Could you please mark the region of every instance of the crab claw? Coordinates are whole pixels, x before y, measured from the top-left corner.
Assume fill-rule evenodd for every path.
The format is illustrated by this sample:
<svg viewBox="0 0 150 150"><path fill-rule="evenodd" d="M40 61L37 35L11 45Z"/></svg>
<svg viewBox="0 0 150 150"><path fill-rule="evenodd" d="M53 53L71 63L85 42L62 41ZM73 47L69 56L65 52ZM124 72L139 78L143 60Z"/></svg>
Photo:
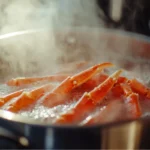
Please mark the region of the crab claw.
<svg viewBox="0 0 150 150"><path fill-rule="evenodd" d="M122 70L119 70L117 71L113 74L101 84L89 93L89 95L88 95L91 100L96 104L101 102L101 101L112 88L116 82L118 78L122 72Z"/></svg>
<svg viewBox="0 0 150 150"><path fill-rule="evenodd" d="M71 77L69 77L60 84L54 91L59 93L63 93L62 94L70 92L71 90L79 86L87 81L92 77L99 72L101 72L104 68L113 66L113 64L111 63L102 63L104 64L99 64L88 69L78 74Z"/></svg>
<svg viewBox="0 0 150 150"><path fill-rule="evenodd" d="M93 104L97 104L101 103L104 98L112 88L115 83L117 80L119 76L122 72L122 70L118 70L120 71L117 71L108 78L98 86L94 89L88 93L85 93L77 103L75 106L76 111L77 110L80 110L86 106L86 104L89 100L92 101Z"/></svg>
<svg viewBox="0 0 150 150"><path fill-rule="evenodd" d="M113 66L113 64L111 63L101 63L103 64L99 64L92 67L78 74L71 77L69 77L66 79L57 87L51 92L45 96L43 101L43 105L47 107L52 107L56 105L64 103L64 99L63 96L69 93L74 89L78 87L89 80L90 79L95 75L103 70L104 68ZM57 97L57 94L62 94L62 99L60 99L58 100L54 98L54 92ZM51 102L54 100L56 102Z"/></svg>
<svg viewBox="0 0 150 150"><path fill-rule="evenodd" d="M81 120L83 116L87 113L91 112L96 106L94 105L100 103L112 88L115 83L117 80L119 76L122 72L122 70L118 70L120 71L117 71L113 74L97 87L95 89L88 93L85 93L80 99L71 111L61 115L56 121L55 119L55 123L70 123L74 121Z"/></svg>

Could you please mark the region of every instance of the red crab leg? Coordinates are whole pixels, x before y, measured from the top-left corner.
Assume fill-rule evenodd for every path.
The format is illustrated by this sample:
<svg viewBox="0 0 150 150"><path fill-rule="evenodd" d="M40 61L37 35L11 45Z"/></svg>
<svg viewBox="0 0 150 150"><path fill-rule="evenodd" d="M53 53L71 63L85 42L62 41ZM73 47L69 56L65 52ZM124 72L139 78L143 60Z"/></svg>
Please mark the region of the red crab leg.
<svg viewBox="0 0 150 150"><path fill-rule="evenodd" d="M139 80L133 79L128 82L133 91L134 91L146 97L146 98L150 99L150 89L148 88L140 82L138 81Z"/></svg>
<svg viewBox="0 0 150 150"><path fill-rule="evenodd" d="M89 90L89 91L91 90L96 86L97 86L98 83L100 83L105 80L108 76L109 75L101 74L99 76L98 74L98 78L97 76L95 80L95 78L90 80L82 85L82 86L76 89L71 93L71 97L73 97L77 99L81 96L78 96L82 94L86 91ZM17 91L13 93L11 93L5 96L0 98L0 106L2 106L7 102L13 98L14 98L22 94L23 90L19 90L21 91Z"/></svg>
<svg viewBox="0 0 150 150"><path fill-rule="evenodd" d="M120 98L123 94L124 93L122 88L120 84L125 83L129 80L125 77L119 77L117 81L112 90L112 92L113 96L118 97Z"/></svg>
<svg viewBox="0 0 150 150"><path fill-rule="evenodd" d="M90 92L89 93L85 93L77 103L73 109L71 111L61 115L58 119L55 120L55 123L71 123L77 120L79 120L84 116L82 115L93 110L96 106L96 104L98 104L102 102L104 98L107 94L112 88L117 80L122 71L121 69L113 74L107 79L97 87Z"/></svg>
<svg viewBox="0 0 150 150"><path fill-rule="evenodd" d="M50 84L46 84L48 85L45 85L41 87L35 89L29 92L23 92L17 100L9 105L9 107L10 108L6 109L12 112L17 112L24 108L26 108L35 102L40 98L48 91L52 90L54 87L54 85Z"/></svg>
<svg viewBox="0 0 150 150"><path fill-rule="evenodd" d="M99 81L95 81L94 79L88 80L90 81L86 83L78 89L75 89L70 95L70 99L72 99L71 97L78 99L82 96L79 96L85 92L85 91L90 89L92 90L95 86L96 83L95 82L101 83L99 82L101 81L102 83L106 77L106 75L102 74L103 75L99 75L98 78ZM15 105L19 105L17 104L21 102L18 102L24 99L26 99L26 101L30 99L31 99L31 98L28 93L30 93L30 92L24 92L23 94L23 90L20 90L5 96L5 97L0 98L0 106L2 106L13 98L14 98L22 94L22 96L18 98L17 102L18 101L17 103L16 101L16 104L14 102L14 108L15 106ZM36 91L33 90L32 89L31 94L33 93L37 94L36 93L42 89L42 86L40 89L38 88L34 90ZM43 88L44 88L48 87L44 85ZM19 111L21 109L22 109L20 105ZM49 85L48 86L49 88ZM48 89L47 90L48 92Z"/></svg>
<svg viewBox="0 0 150 150"><path fill-rule="evenodd" d="M95 75L100 72L104 69L104 68L109 67L114 65L111 63L101 63L103 64L99 64L92 67L78 74L71 77L69 77L66 79L57 87L51 92L45 96L43 101L43 105L47 107L52 107L57 105L62 104L66 101L66 94L68 94L74 89L78 87L89 80L90 79Z"/></svg>
<svg viewBox="0 0 150 150"><path fill-rule="evenodd" d="M70 99L75 99L73 100L80 99L82 95L86 92L89 92L94 89L94 87L98 86L100 84L104 81L110 76L108 75L103 73L99 73L101 74L98 74L92 78L88 81L83 84L79 87L73 90L70 95L71 96ZM123 95L123 91L120 85L122 83L124 83L128 81L128 79L124 77L120 76L121 77L118 77L117 81L112 89L112 92L113 96L117 97L121 97Z"/></svg>
<svg viewBox="0 0 150 150"><path fill-rule="evenodd" d="M17 78L9 80L6 84L10 86L21 86L29 84L32 84L39 81L48 81L53 82L58 81L56 82L61 82L69 76L70 75L50 75L52 76L40 77L35 77L21 78Z"/></svg>
<svg viewBox="0 0 150 150"><path fill-rule="evenodd" d="M128 79L124 77L120 77L119 79L118 77L118 82L117 82L112 90L113 94L114 95L118 97L119 97L124 93L123 90L124 89L122 89L120 84L122 83L126 83L130 86L133 91L145 97L146 98L150 99L150 89L148 88L136 79L134 79L128 80Z"/></svg>
<svg viewBox="0 0 150 150"><path fill-rule="evenodd" d="M127 108L129 111L131 116L132 118L132 116L136 118L141 116L142 113L141 110L139 102L139 95L135 93L132 92L131 88L127 85L123 84L125 85L121 85L123 89L125 97L126 97L125 100L126 106L127 104Z"/></svg>
<svg viewBox="0 0 150 150"><path fill-rule="evenodd" d="M122 85L123 82L124 84L127 80L128 79L119 77L117 83L116 81L115 87L111 90L113 91L115 95L118 94L117 96L124 95L126 98L126 103L129 108L127 109L131 109L130 112L130 113L135 116L133 117L137 117L141 116L141 111L138 98L138 95L132 92L131 88L127 85ZM88 116L82 123L81 121L81 125L92 125L98 123L106 123L106 121L109 121L109 123L112 119L115 120L117 116L118 119L118 112L122 112L120 111L123 110L123 106L118 103L118 101L117 100L115 105L113 102L109 104L101 111L92 116ZM114 107L115 106L115 109L117 109L117 114L113 112L115 112ZM108 117L108 114L112 114L110 115ZM121 82L121 86L120 84ZM136 85L135 83L134 85Z"/></svg>
<svg viewBox="0 0 150 150"><path fill-rule="evenodd" d="M26 107L26 104L25 105L25 106L24 106L20 105L21 102L22 104L25 98L27 103L29 101L33 102L38 100L37 99L33 100L32 99L31 95L30 97L31 93L33 96L34 92L35 94L40 91L42 90L42 88L46 89L44 88L48 87L44 85L43 87L35 89L35 90L30 91L32 92L24 92L21 97L19 97L17 101L15 103L11 104L11 108L9 110L14 112L14 111L16 112L24 108L25 107ZM70 94L70 98L71 100L71 96L75 98L76 97L77 99L81 97L80 95L84 93L84 89L87 85L87 88L85 90L93 88L91 89L93 89L95 84L93 83L97 82L95 83L99 82L97 83L104 81L102 80L106 79L107 76L104 74L102 74L98 76L98 80L96 77L97 80L95 82L95 79L88 80L90 81L88 82L83 84L83 88L81 85L81 88L77 89ZM12 93L11 98L8 94L9 101L10 100L15 97L19 96L20 95L16 95ZM61 99L62 95L60 94L54 94L55 99L57 96L57 99ZM4 103L3 101L3 104L7 102L6 100ZM48 92L48 89L47 90ZM20 94L21 96L21 93ZM76 94L77 93L79 94Z"/></svg>
<svg viewBox="0 0 150 150"><path fill-rule="evenodd" d="M23 90L19 90L21 91L17 91L13 93L11 93L5 96L0 98L0 106L2 106L13 98L18 96L22 94Z"/></svg>
<svg viewBox="0 0 150 150"><path fill-rule="evenodd" d="M85 92L89 92L95 88L97 86L107 79L109 76L105 74L101 73L97 75L92 78L80 86L72 90L70 94L69 93L70 97L69 99L72 100L76 100L80 99Z"/></svg>

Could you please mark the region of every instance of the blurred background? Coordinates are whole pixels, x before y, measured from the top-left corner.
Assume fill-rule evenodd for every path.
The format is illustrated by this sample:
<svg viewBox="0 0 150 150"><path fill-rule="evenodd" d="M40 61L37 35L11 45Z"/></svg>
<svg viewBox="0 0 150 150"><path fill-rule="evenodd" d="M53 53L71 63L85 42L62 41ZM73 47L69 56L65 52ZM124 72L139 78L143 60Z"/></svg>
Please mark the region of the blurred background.
<svg viewBox="0 0 150 150"><path fill-rule="evenodd" d="M26 1L20 0L0 0L0 34L29 29L44 28L64 27L69 26L74 26L97 27L104 26L108 28L116 28L129 31L136 32L147 35L150 35L149 27L150 1L148 0L89 0L24 0ZM120 15L120 17L117 21L112 19L111 12L110 13L111 7L110 9L112 1L115 4L113 8L117 15Z"/></svg>

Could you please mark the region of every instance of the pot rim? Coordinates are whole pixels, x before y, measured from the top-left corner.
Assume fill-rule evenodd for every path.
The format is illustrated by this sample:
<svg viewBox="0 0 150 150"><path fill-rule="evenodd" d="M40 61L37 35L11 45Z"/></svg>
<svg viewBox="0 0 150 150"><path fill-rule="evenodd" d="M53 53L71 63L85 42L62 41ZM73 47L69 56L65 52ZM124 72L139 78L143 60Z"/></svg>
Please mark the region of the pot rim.
<svg viewBox="0 0 150 150"><path fill-rule="evenodd" d="M118 29L111 29L101 28L103 27L99 28L87 27L86 28L78 27L72 27L71 30L74 31L84 31L84 29L94 31L100 31L98 32L108 34L113 35L111 34L116 35L118 35L130 38L133 38L137 40L144 41L150 43L150 37L142 34L130 32L129 31L125 31ZM22 30L14 32L7 33L5 34L1 34L0 36L0 40L5 39L9 39L9 38L23 35L35 33L50 32L57 31L59 31L57 32L62 31L70 29L69 30L71 29L67 27L62 27L64 28L53 28L55 29L49 28L40 28L36 29Z"/></svg>

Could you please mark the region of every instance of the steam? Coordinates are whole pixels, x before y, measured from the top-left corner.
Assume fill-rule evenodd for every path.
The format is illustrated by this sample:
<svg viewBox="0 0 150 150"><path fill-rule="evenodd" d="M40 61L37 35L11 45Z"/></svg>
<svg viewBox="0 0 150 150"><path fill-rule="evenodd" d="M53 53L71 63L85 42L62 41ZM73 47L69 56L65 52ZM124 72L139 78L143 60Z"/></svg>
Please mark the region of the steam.
<svg viewBox="0 0 150 150"><path fill-rule="evenodd" d="M25 76L30 76L52 74L60 70L60 68L57 66L65 62L81 61L86 60L94 62L93 63L97 63L109 61L119 65L119 67L124 67L129 60L129 56L131 56L130 61L136 64L136 62L133 62L134 58L132 53L132 43L131 39L117 38L112 36L108 37L104 32L101 33L100 27L105 26L98 16L98 9L95 1L89 0L24 0L26 1L17 0L9 1L11 0L0 1L0 35L4 34L26 30L38 30L38 32L26 33L26 34L4 39L0 36L0 79L5 80L12 77ZM38 29L46 29L43 31Z"/></svg>
<svg viewBox="0 0 150 150"><path fill-rule="evenodd" d="M17 0L11 1L7 0L2 2L1 3L0 8L2 13L1 14L1 18L0 22L1 28L1 34L17 31L24 30L39 28L46 28L63 27L82 26L99 27L99 20L96 13L97 6L95 1L91 2L90 0L75 0L77 1L71 0L29 0L23 1Z"/></svg>
<svg viewBox="0 0 150 150"><path fill-rule="evenodd" d="M40 0L33 0L21 1L17 0L13 1L5 0L7 1L1 2L1 10L3 10L1 16L2 19L1 20L2 24L1 27L1 34L18 31L23 30L33 29L38 28L46 27L50 27L52 26L53 16L56 11L55 1L51 1L45 0L44 1Z"/></svg>
<svg viewBox="0 0 150 150"><path fill-rule="evenodd" d="M7 0L0 2L0 11L1 9L0 18L0 33L1 35L13 32L16 32L24 30L48 29L51 31L30 34L32 35L27 34L1 40L0 43L0 57L1 65L0 69L1 75L2 80L4 76L10 78L10 77L25 76L31 76L38 71L44 74L46 72L50 71L52 73L58 70L57 62L61 56L66 55L67 59L63 58L64 61L67 61L72 58L68 53L68 57L65 48L61 49L59 38L64 37L70 33L72 27L99 27L100 23L96 13L96 5L95 1L91 2L91 0L24 0L26 1L15 0L13 1ZM67 28L63 34L63 36L56 36L58 29L63 29ZM72 51L75 56L80 56L81 53L77 53L79 52L71 49L68 51Z"/></svg>

